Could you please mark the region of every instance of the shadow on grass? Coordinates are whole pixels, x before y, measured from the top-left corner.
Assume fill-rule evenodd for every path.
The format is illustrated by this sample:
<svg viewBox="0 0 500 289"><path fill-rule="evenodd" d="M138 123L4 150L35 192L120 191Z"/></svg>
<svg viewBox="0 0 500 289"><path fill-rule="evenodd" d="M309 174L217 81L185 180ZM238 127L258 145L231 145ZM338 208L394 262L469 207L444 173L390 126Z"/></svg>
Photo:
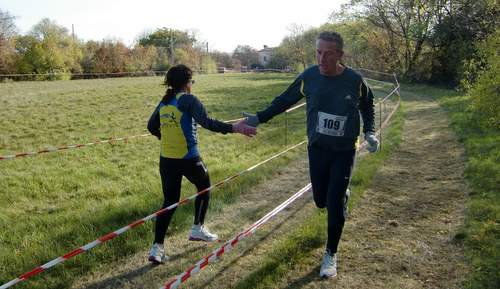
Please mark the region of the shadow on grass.
<svg viewBox="0 0 500 289"><path fill-rule="evenodd" d="M133 270L104 280L99 282L94 283L88 286L81 288L92 289L113 288L117 288L127 282L133 281L134 279L143 275L155 268L155 265L150 263L141 266Z"/></svg>
<svg viewBox="0 0 500 289"><path fill-rule="evenodd" d="M250 246L242 252L239 256L219 270L217 274L215 274L209 279L205 282L199 286L194 288L203 288L207 287L215 280L219 277L230 268L232 268L240 259L245 257L251 254L257 245L253 245L255 246ZM295 216L302 210L302 206L299 206L284 218L282 222L280 222L274 226L272 230L255 240L254 239L254 243L257 244L266 240L282 227L287 220ZM304 203L311 201L312 197L310 196L305 198Z"/></svg>
<svg viewBox="0 0 500 289"><path fill-rule="evenodd" d="M127 272L122 273L118 275L111 277L105 279L82 288L89 289L115 288L117 288L122 285L128 283L132 282L136 279L141 277L146 274L158 266L150 263L142 265L137 268ZM184 256L200 251L206 248L204 244L194 247L190 248L180 253L168 256L170 257L168 263L179 259Z"/></svg>
<svg viewBox="0 0 500 289"><path fill-rule="evenodd" d="M308 273L308 274L296 280L289 284L288 284L287 288L292 288L296 289L305 287L309 284L314 282L318 282L320 280L324 280L318 276L319 274L320 267L319 265L315 267Z"/></svg>

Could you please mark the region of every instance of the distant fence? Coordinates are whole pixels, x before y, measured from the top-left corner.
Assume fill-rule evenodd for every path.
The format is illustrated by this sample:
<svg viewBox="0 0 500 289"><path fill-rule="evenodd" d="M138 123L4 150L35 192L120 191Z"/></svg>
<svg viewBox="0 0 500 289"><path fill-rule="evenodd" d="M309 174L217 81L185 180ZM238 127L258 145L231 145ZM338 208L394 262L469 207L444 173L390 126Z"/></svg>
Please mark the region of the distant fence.
<svg viewBox="0 0 500 289"><path fill-rule="evenodd" d="M161 71L149 70L147 71L121 72L84 73L67 73L61 72L43 73L21 74L0 74L0 81L33 81L56 80L69 80L92 79L110 78L131 77L160 76L164 76L167 71ZM292 70L286 69L281 70L279 69L246 69L236 70L224 68L219 68L218 71L213 73L238 73L255 72L259 73L264 72L287 73L293 72ZM207 72L199 70L194 70L195 73L209 74Z"/></svg>
<svg viewBox="0 0 500 289"><path fill-rule="evenodd" d="M44 73L22 74L0 74L0 81L12 80L13 81L26 81L49 80L66 80L89 79L109 78L126 77L132 77L155 76L162 76L166 74L166 71L137 71L133 72L114 72L92 73L68 73L60 72Z"/></svg>
<svg viewBox="0 0 500 289"><path fill-rule="evenodd" d="M126 77L164 76L167 71L147 70L146 71L118 72L81 73L72 73L56 72L42 73L20 74L0 74L0 81L33 81L56 80L70 80L93 79L115 78ZM289 69L258 69L260 68L252 69L248 69L244 68L240 69L230 69L223 67L219 67L215 73L246 73L250 72L259 73L292 73L296 71ZM394 74L382 72L361 68L355 68L355 70L361 73L366 78L389 82L394 82L395 78ZM194 70L195 73L207 73L207 72L199 70Z"/></svg>

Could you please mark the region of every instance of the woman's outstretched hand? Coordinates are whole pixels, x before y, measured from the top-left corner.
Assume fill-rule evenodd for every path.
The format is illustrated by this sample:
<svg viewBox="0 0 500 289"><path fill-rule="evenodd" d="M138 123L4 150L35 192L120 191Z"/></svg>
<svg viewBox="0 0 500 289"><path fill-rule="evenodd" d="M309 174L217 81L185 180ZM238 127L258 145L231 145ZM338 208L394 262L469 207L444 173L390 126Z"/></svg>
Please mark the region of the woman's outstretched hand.
<svg viewBox="0 0 500 289"><path fill-rule="evenodd" d="M247 126L246 119L245 119L233 124L233 133L239 133L245 135L249 137L252 137L257 134L257 132L256 128L248 125Z"/></svg>

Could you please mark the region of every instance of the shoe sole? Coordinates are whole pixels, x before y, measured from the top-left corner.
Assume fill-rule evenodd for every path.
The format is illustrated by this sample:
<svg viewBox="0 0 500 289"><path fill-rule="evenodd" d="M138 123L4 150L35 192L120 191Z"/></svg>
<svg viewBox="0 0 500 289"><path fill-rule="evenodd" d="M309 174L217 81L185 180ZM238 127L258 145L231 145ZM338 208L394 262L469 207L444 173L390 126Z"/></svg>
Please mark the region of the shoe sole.
<svg viewBox="0 0 500 289"><path fill-rule="evenodd" d="M199 238L192 237L190 236L188 240L191 241L209 242L214 242L218 241L218 239L212 240L207 240Z"/></svg>
<svg viewBox="0 0 500 289"><path fill-rule="evenodd" d="M327 279L331 278L335 278L337 275L338 274L330 275L324 274L320 274L320 278Z"/></svg>
<svg viewBox="0 0 500 289"><path fill-rule="evenodd" d="M163 261L158 262L155 257L150 256L148 259L149 261L155 265L160 265L164 263Z"/></svg>

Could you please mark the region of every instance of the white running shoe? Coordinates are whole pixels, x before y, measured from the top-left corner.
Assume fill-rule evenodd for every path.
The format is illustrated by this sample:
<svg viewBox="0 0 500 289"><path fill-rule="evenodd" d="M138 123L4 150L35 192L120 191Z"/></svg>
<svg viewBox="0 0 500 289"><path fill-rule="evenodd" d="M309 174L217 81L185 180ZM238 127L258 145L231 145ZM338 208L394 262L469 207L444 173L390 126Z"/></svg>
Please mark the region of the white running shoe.
<svg viewBox="0 0 500 289"><path fill-rule="evenodd" d="M165 254L164 252L164 248L163 244L155 243L152 247L150 251L148 260L153 263L159 265L157 264L161 264L168 260L168 258Z"/></svg>
<svg viewBox="0 0 500 289"><path fill-rule="evenodd" d="M218 240L218 236L215 234L210 233L204 225L193 225L190 233L189 240L192 241L198 241L213 242L217 240Z"/></svg>
<svg viewBox="0 0 500 289"><path fill-rule="evenodd" d="M335 253L332 257L330 254L328 250L326 250L323 256L323 258L320 271L320 277L331 278L337 276L337 258Z"/></svg>

